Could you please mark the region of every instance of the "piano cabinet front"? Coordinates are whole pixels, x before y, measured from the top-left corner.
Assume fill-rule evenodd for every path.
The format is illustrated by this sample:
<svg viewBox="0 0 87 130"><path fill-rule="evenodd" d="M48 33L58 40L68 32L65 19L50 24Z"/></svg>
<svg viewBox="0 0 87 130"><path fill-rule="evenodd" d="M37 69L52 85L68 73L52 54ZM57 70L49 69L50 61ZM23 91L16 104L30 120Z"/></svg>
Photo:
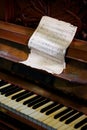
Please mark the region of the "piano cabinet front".
<svg viewBox="0 0 87 130"><path fill-rule="evenodd" d="M49 92L49 90L46 90L40 86L36 84L32 83L28 81L24 81L15 77L15 80L11 75L1 74L0 72L0 122L0 126L2 130L4 129L9 130L11 129L15 130L16 129L21 130L26 128L27 129L47 130L87 130L87 118L86 114L87 110L86 104L82 106L82 104L76 104L76 103L71 101L63 96L62 93L58 95L58 92L56 96L56 94ZM3 78L1 78L1 77L5 77Z"/></svg>
<svg viewBox="0 0 87 130"><path fill-rule="evenodd" d="M33 125L30 126L28 122L28 125L22 121L26 119L22 118L20 118L15 114L11 113L11 112L4 108L0 107L0 130L22 130L26 129L26 130L30 129L31 130L36 130L31 126Z"/></svg>

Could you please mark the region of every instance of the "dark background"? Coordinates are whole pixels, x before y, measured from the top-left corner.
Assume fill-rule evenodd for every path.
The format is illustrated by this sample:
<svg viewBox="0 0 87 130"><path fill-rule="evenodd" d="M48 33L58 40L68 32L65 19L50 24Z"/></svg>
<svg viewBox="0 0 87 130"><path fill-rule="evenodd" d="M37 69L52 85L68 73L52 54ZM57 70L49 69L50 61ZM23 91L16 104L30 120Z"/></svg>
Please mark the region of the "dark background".
<svg viewBox="0 0 87 130"><path fill-rule="evenodd" d="M75 37L82 40L86 40L87 42L87 0L2 0L4 1L0 1L0 20L6 21L8 22L17 24L25 26L30 27L36 28L40 20L43 15L47 15L55 18L69 22L78 27L78 29L77 33Z"/></svg>

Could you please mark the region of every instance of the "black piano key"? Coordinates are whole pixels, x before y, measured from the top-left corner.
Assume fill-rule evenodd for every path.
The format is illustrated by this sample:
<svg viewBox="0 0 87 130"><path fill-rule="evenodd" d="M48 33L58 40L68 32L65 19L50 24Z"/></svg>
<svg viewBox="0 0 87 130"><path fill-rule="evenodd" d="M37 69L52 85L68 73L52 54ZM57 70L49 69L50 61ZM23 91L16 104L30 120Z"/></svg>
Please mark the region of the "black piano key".
<svg viewBox="0 0 87 130"><path fill-rule="evenodd" d="M31 108L36 109L41 106L49 102L49 99L45 99L47 98L44 99L40 102L36 104Z"/></svg>
<svg viewBox="0 0 87 130"><path fill-rule="evenodd" d="M54 116L54 119L56 119L62 116L72 110L71 108L66 108L66 109L59 113Z"/></svg>
<svg viewBox="0 0 87 130"><path fill-rule="evenodd" d="M7 84L8 83L2 80L0 82L0 87L2 87L2 86Z"/></svg>
<svg viewBox="0 0 87 130"><path fill-rule="evenodd" d="M80 129L83 130L87 130L87 124L85 125Z"/></svg>
<svg viewBox="0 0 87 130"><path fill-rule="evenodd" d="M28 104L28 107L30 107L36 104L41 101L42 101L43 97L41 97L33 101Z"/></svg>
<svg viewBox="0 0 87 130"><path fill-rule="evenodd" d="M12 91L16 89L17 87L12 85L4 92L2 93L6 95L7 93Z"/></svg>
<svg viewBox="0 0 87 130"><path fill-rule="evenodd" d="M15 88L5 94L6 98L7 97L23 89L20 89L22 88L16 87Z"/></svg>
<svg viewBox="0 0 87 130"><path fill-rule="evenodd" d="M23 106L24 105L28 104L37 99L41 96L38 95L36 96L31 98L23 102Z"/></svg>
<svg viewBox="0 0 87 130"><path fill-rule="evenodd" d="M40 112L43 113L51 108L52 108L58 104L59 103L54 102L53 103L41 109Z"/></svg>
<svg viewBox="0 0 87 130"><path fill-rule="evenodd" d="M44 98L39 95L38 95L34 97L32 97L32 98L27 100L23 103L25 106L27 103L29 108L32 104L34 105L39 102Z"/></svg>
<svg viewBox="0 0 87 130"><path fill-rule="evenodd" d="M66 120L65 124L69 124L80 117L81 116L84 114L80 112L75 115Z"/></svg>
<svg viewBox="0 0 87 130"><path fill-rule="evenodd" d="M14 95L14 97L13 95L11 99L14 100L26 94L28 91L24 90L24 91Z"/></svg>
<svg viewBox="0 0 87 130"><path fill-rule="evenodd" d="M76 113L78 112L76 110L72 110L74 111L71 111L60 118L60 121L63 121L70 117Z"/></svg>
<svg viewBox="0 0 87 130"><path fill-rule="evenodd" d="M0 89L1 94L4 94L8 92L9 90L14 88L14 86L12 85L10 85L4 88Z"/></svg>
<svg viewBox="0 0 87 130"><path fill-rule="evenodd" d="M58 104L58 105L51 109L46 112L46 115L49 115L54 112L58 110L64 106L62 104Z"/></svg>
<svg viewBox="0 0 87 130"><path fill-rule="evenodd" d="M76 124L75 124L74 128L76 128L76 129L82 126L86 123L87 123L87 118L86 118L82 120Z"/></svg>
<svg viewBox="0 0 87 130"><path fill-rule="evenodd" d="M25 92L27 93L23 95L16 99L17 103L18 102L32 95L34 93L27 91Z"/></svg>

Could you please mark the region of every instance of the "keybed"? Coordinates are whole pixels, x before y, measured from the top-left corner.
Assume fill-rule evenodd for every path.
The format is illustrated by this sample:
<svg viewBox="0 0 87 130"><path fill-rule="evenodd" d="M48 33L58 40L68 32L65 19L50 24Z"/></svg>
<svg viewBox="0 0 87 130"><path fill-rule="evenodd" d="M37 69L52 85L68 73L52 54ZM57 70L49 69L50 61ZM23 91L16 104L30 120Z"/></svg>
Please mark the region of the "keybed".
<svg viewBox="0 0 87 130"><path fill-rule="evenodd" d="M2 80L0 80L0 106L28 120L31 121L36 124L48 130L66 130L64 129L71 130L87 130L87 116L81 112L78 111L64 105L57 102L51 100L45 97L28 90L26 90L18 86L16 86L13 84L6 82Z"/></svg>

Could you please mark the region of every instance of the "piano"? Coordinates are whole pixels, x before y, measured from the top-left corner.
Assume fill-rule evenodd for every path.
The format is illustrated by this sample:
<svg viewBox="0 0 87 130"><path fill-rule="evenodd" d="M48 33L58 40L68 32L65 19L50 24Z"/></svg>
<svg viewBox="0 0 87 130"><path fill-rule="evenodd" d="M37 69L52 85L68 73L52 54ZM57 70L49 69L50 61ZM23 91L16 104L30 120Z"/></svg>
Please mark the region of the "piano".
<svg viewBox="0 0 87 130"><path fill-rule="evenodd" d="M67 50L66 57L67 68L62 73L56 76L36 69L32 69L32 68L19 63L19 61L23 61L27 59L29 52L29 50L27 46L28 40L33 33L34 29L6 22L0 21L0 130L20 130L25 129L50 130L87 130L87 42L79 39L74 39Z"/></svg>

